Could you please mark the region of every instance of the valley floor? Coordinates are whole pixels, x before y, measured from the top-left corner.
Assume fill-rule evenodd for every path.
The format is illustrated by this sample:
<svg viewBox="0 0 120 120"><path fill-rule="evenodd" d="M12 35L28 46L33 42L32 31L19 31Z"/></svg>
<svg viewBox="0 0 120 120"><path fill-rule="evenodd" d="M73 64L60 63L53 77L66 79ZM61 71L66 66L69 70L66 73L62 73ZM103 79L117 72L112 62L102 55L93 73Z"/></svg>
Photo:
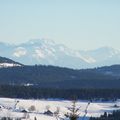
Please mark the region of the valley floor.
<svg viewBox="0 0 120 120"><path fill-rule="evenodd" d="M50 110L53 114L55 112L58 107L60 110L60 116L61 118L65 118L64 113L65 115L68 111L69 112L67 108L71 106L72 104L72 102L67 100L56 100L52 99L46 100L42 99L38 100L32 100L16 99L4 98L0 98L0 117L10 117L14 118L18 117L19 118L24 117L26 119L27 117L25 116L29 116L28 119L30 120L34 120L35 116L37 119L38 120L56 120L56 117L51 115L52 116L43 114L46 110L46 108ZM88 108L88 112L87 117L89 117L93 116L97 117L104 113L105 112L112 112L114 110L118 110L120 105L120 100L115 101L117 102L94 102L90 103L89 107ZM85 109L88 103L88 101L83 101L79 100L77 103L77 107L80 107L80 116L82 117L84 114ZM32 105L34 109L33 111L29 111L29 110ZM67 120L66 118L65 120Z"/></svg>

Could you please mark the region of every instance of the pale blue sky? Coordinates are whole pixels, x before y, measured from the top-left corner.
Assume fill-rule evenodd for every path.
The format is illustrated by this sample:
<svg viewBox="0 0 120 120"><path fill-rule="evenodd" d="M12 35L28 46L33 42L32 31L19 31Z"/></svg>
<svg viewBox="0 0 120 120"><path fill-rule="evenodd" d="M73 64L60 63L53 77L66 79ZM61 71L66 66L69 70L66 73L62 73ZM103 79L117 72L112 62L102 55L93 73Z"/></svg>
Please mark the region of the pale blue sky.
<svg viewBox="0 0 120 120"><path fill-rule="evenodd" d="M103 46L111 46L115 48L119 48L120 46L120 0L0 0L0 41L2 41L12 43L19 43L27 41L30 39L39 38L46 38L53 39L54 41L58 43L62 43L72 48L77 49L92 49L97 48Z"/></svg>

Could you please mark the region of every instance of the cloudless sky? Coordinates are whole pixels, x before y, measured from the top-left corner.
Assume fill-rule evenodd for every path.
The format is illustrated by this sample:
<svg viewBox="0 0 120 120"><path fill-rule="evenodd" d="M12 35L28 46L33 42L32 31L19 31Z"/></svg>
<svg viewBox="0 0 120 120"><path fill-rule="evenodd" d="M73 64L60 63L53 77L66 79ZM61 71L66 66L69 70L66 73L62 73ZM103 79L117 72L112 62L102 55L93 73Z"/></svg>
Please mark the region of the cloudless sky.
<svg viewBox="0 0 120 120"><path fill-rule="evenodd" d="M120 48L120 0L0 0L0 41L4 42L15 43L19 43L27 41L31 39L46 38L54 40L57 43L62 43L66 45L71 48L78 49L92 49L97 48L103 46L111 46L115 48Z"/></svg>

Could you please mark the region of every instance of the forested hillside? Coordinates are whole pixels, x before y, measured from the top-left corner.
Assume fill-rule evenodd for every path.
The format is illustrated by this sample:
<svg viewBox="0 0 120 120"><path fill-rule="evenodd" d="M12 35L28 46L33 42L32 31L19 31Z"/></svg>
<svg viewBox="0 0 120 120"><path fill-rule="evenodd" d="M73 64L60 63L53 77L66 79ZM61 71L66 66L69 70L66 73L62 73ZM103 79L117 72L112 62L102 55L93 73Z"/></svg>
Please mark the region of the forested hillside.
<svg viewBox="0 0 120 120"><path fill-rule="evenodd" d="M23 86L22 85L26 86L27 85L31 85L43 88L63 88L67 89L72 88L120 88L120 79L119 75L120 71L120 66L118 65L109 67L108 66L106 71L104 68L102 68L77 70L65 68L56 67L52 66L46 66L36 65L34 66L24 66L20 67L2 68L0 70L0 84L19 85ZM117 69L117 70L115 69L116 67Z"/></svg>

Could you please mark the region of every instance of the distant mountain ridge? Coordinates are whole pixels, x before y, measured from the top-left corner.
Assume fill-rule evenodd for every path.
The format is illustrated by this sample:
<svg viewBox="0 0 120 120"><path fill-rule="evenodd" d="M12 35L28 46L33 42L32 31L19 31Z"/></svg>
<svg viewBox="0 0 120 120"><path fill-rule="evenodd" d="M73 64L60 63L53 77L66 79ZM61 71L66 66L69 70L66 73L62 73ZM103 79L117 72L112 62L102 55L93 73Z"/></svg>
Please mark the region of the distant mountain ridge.
<svg viewBox="0 0 120 120"><path fill-rule="evenodd" d="M50 65L64 67L79 69L84 68L91 68L101 66L116 64L119 64L120 62L120 50L109 47L104 47L94 50L85 51L75 50L69 48L64 45L60 44L56 44L54 41L45 39L34 39L27 42L20 44L16 45L3 43L0 43L0 56L4 56L6 57L27 65L32 65L39 64L46 65Z"/></svg>

